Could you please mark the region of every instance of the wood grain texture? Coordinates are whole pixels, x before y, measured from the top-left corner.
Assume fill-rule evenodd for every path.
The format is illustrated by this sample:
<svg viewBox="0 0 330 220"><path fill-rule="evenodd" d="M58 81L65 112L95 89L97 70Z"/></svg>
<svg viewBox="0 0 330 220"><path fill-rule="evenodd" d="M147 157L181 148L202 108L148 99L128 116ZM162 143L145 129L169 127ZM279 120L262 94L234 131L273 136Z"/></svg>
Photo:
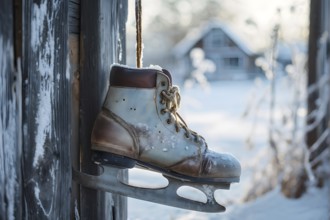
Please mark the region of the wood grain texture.
<svg viewBox="0 0 330 220"><path fill-rule="evenodd" d="M0 0L0 70L0 219L4 220L21 219L22 215L21 207L22 203L21 164L21 86L21 77L20 72L15 70L14 47L14 5L13 1L7 0Z"/></svg>
<svg viewBox="0 0 330 220"><path fill-rule="evenodd" d="M92 124L101 105L107 89L110 65L114 62L125 63L125 26L127 14L127 0L100 0L96 3L85 1L84 19L81 20L81 5L79 0L64 0L48 1L44 0L24 1L0 0L0 103L0 220L23 219L126 219L126 199L118 196L82 188L73 187L75 198L71 200L72 181L71 174L71 166L93 173L97 171L90 161L89 143ZM122 172L122 178L126 178L127 174ZM18 58L22 58L22 69L20 63ZM80 154L82 159L80 164Z"/></svg>
<svg viewBox="0 0 330 220"><path fill-rule="evenodd" d="M72 91L71 96L72 101L71 124L72 129L71 150L71 164L74 169L79 170L80 164L79 138L79 89L80 84L79 79L80 74L79 63L79 34L70 34L69 39L69 47L70 77L72 78L71 91ZM79 190L80 188L78 183L72 181L71 209L71 219L79 219L79 201L80 195Z"/></svg>
<svg viewBox="0 0 330 220"><path fill-rule="evenodd" d="M308 79L307 83L309 87L316 84L318 79L317 65L317 61L318 45L317 47L318 40L321 34L321 16L320 12L322 0L314 0L316 1L311 1L310 6L310 30L308 46ZM317 109L317 104L315 101L319 97L318 90L314 90L308 97L308 114L310 114ZM318 128L316 127L308 132L306 135L306 142L309 147L313 145L316 141L318 137ZM311 117L307 120L307 124L313 124L315 120L315 117Z"/></svg>
<svg viewBox="0 0 330 220"><path fill-rule="evenodd" d="M24 84L24 110L23 118L24 126L23 130L24 172L24 197L26 206L25 217L29 219L70 219L70 209L71 169L70 157L71 133L70 113L71 109L71 78L67 67L68 57L68 3L64 0L49 1L43 0L25 1L23 34L24 38L23 68Z"/></svg>
<svg viewBox="0 0 330 220"><path fill-rule="evenodd" d="M307 67L308 73L307 82L308 90L307 107L308 113L306 121L307 126L312 127L306 133L305 135L307 147L309 148L309 162L315 176L317 185L321 186L326 178L319 167L328 162L330 145L329 125L330 115L330 104L329 96L324 94L329 93L329 78L330 74L329 67L329 49L330 42L328 34L330 30L329 18L330 4L328 0L316 0L314 1L310 1L310 15L309 19L310 23L309 29L308 50L308 60ZM326 111L322 114L322 105L326 105Z"/></svg>
<svg viewBox="0 0 330 220"><path fill-rule="evenodd" d="M93 1L81 0L81 7L80 58L81 69L80 74L80 139L81 171L89 173L98 173L97 168L91 162L90 139L93 124L97 115L100 110L107 91L110 68L111 64L115 62L123 62L125 55L125 33L123 32L126 21L127 9L127 1L113 0L101 0ZM126 219L126 199L118 196L81 187L80 200L81 219Z"/></svg>

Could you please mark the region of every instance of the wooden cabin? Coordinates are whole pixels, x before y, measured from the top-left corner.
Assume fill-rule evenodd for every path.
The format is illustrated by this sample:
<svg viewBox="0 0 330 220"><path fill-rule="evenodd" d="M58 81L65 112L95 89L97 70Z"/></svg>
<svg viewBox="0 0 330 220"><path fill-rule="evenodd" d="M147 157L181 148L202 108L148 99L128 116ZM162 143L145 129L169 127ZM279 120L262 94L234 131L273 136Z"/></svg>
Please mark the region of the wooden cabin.
<svg viewBox="0 0 330 220"><path fill-rule="evenodd" d="M212 21L196 30L194 30L178 43L174 49L173 54L177 62L177 66L184 78L188 77L194 68L191 53L196 48L201 48L204 53L204 57L214 63L216 68L214 73L206 73L208 80L233 79L252 78L261 73L260 69L255 64L255 59L260 55L254 51L248 43L244 41L226 25L217 21Z"/></svg>

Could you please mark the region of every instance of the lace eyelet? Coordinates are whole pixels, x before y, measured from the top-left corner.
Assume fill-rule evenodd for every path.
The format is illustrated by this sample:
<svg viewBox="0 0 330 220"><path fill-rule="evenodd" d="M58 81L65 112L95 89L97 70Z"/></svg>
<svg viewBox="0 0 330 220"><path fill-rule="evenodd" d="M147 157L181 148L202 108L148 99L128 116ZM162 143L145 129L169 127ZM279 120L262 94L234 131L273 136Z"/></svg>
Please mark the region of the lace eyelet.
<svg viewBox="0 0 330 220"><path fill-rule="evenodd" d="M185 138L189 139L190 137L190 135L186 133L185 132L185 136L184 134Z"/></svg>
<svg viewBox="0 0 330 220"><path fill-rule="evenodd" d="M161 86L166 86L166 84L163 80L161 83Z"/></svg>
<svg viewBox="0 0 330 220"><path fill-rule="evenodd" d="M160 112L163 116L166 112L165 109L161 109Z"/></svg>
<svg viewBox="0 0 330 220"><path fill-rule="evenodd" d="M171 124L172 123L171 119L168 119L166 120L167 124Z"/></svg>

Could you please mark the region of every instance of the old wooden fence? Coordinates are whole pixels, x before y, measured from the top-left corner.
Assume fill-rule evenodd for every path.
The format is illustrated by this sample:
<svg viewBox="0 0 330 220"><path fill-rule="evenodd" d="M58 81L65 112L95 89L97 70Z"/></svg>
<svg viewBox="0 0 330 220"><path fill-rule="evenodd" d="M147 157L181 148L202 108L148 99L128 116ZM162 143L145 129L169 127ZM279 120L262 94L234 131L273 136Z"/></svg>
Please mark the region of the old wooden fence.
<svg viewBox="0 0 330 220"><path fill-rule="evenodd" d="M52 1L42 0L0 0L0 169L0 220L22 219L126 219L126 200L118 196L85 188L72 182L72 167L91 173L98 173L97 168L90 162L90 135L93 122L100 108L107 89L110 66L114 62L125 63L125 26L127 15L127 0L98 0L94 1L80 0L56 0Z"/></svg>
<svg viewBox="0 0 330 220"><path fill-rule="evenodd" d="M310 3L310 30L308 48L308 110L306 136L306 141L309 151L309 162L312 172L312 177L320 186L324 182L325 176L324 170L319 169L321 164L329 160L330 154L330 71L330 24L330 2L327 0L312 0Z"/></svg>

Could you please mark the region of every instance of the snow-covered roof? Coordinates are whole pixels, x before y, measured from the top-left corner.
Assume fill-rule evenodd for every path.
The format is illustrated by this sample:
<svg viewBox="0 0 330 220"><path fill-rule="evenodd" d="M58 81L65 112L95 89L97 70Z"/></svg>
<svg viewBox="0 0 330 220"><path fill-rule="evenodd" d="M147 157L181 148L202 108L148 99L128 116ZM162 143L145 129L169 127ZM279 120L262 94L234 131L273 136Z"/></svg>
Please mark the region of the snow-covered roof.
<svg viewBox="0 0 330 220"><path fill-rule="evenodd" d="M291 61L293 56L294 52L305 53L306 55L307 51L307 47L306 42L296 42L292 43L280 42L277 45L277 51L276 58L280 60L286 60Z"/></svg>
<svg viewBox="0 0 330 220"><path fill-rule="evenodd" d="M193 48L199 40L200 40L213 29L217 29L218 28L222 30L242 51L248 55L253 55L257 53L249 46L247 42L246 42L229 28L229 26L221 22L217 21L209 21L206 25L202 25L199 29L194 29L185 36L187 37L184 38L174 47L173 52L176 57L180 57L183 56Z"/></svg>

